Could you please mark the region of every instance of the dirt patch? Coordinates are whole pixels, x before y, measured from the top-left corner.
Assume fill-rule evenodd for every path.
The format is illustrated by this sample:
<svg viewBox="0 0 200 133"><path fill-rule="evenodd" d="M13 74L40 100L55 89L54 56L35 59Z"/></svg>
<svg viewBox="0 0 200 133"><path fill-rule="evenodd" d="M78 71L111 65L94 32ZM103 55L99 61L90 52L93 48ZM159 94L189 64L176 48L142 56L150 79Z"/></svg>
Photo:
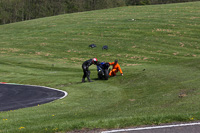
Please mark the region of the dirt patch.
<svg viewBox="0 0 200 133"><path fill-rule="evenodd" d="M175 55L175 56L179 54L179 52L174 53L172 54Z"/></svg>
<svg viewBox="0 0 200 133"><path fill-rule="evenodd" d="M180 47L184 47L184 45L181 41L180 43Z"/></svg>
<svg viewBox="0 0 200 133"><path fill-rule="evenodd" d="M195 93L196 89L181 89L178 96L180 97L178 98L182 98L187 96L190 95L197 94Z"/></svg>
<svg viewBox="0 0 200 133"><path fill-rule="evenodd" d="M48 56L52 55L53 54L42 52L35 52L35 55Z"/></svg>
<svg viewBox="0 0 200 133"><path fill-rule="evenodd" d="M40 46L46 46L48 44L46 43L40 43Z"/></svg>
<svg viewBox="0 0 200 133"><path fill-rule="evenodd" d="M157 32L172 32L172 30L168 29L156 29Z"/></svg>
<svg viewBox="0 0 200 133"><path fill-rule="evenodd" d="M20 49L16 48L1 48L0 51L5 52L9 52L13 53L21 51Z"/></svg>
<svg viewBox="0 0 200 133"><path fill-rule="evenodd" d="M125 64L128 66L135 66L140 65L142 64Z"/></svg>
<svg viewBox="0 0 200 133"><path fill-rule="evenodd" d="M74 61L84 61L86 59L82 58L78 58L72 57L71 60Z"/></svg>
<svg viewBox="0 0 200 133"><path fill-rule="evenodd" d="M134 102L136 100L134 99L129 99L129 101Z"/></svg>

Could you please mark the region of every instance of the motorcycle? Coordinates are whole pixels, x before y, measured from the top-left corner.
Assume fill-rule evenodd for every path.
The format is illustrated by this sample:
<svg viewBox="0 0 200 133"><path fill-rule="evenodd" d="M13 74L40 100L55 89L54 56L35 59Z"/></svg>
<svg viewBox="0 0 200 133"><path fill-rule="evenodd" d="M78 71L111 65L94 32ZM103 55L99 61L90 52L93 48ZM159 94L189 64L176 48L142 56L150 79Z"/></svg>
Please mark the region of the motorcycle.
<svg viewBox="0 0 200 133"><path fill-rule="evenodd" d="M109 76L109 65L110 67L109 63L101 62L102 63L98 63L97 66L98 75L98 79L103 79L108 80Z"/></svg>

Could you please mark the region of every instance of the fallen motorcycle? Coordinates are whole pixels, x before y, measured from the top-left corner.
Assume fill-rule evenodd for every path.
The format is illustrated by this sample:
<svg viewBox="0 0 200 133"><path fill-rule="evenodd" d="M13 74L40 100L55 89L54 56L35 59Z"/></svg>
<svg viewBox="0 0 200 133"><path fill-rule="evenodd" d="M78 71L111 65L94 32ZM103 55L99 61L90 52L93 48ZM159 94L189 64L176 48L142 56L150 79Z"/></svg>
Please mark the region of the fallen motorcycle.
<svg viewBox="0 0 200 133"><path fill-rule="evenodd" d="M97 66L98 75L98 79L103 79L108 80L109 76L109 65L110 67L109 63L101 62L102 63L98 63Z"/></svg>

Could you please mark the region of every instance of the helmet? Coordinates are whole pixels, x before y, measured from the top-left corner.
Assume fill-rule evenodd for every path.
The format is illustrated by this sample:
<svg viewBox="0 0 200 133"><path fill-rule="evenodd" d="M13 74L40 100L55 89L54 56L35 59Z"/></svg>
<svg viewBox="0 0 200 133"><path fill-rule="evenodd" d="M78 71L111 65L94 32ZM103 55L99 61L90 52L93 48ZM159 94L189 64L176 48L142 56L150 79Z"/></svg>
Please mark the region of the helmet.
<svg viewBox="0 0 200 133"><path fill-rule="evenodd" d="M93 58L92 60L93 64L96 64L98 60L96 59L98 58Z"/></svg>

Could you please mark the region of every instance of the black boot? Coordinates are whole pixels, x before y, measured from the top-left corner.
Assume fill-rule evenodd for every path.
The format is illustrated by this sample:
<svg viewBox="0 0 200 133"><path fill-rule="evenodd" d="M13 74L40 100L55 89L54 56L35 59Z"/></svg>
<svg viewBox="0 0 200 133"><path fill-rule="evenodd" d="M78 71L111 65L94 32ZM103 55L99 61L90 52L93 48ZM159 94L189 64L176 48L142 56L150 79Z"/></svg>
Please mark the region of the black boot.
<svg viewBox="0 0 200 133"><path fill-rule="evenodd" d="M86 82L85 81L85 78L82 78L82 83Z"/></svg>
<svg viewBox="0 0 200 133"><path fill-rule="evenodd" d="M91 80L89 80L89 82L94 82Z"/></svg>
<svg viewBox="0 0 200 133"><path fill-rule="evenodd" d="M89 78L91 77L87 77L87 78L89 82L94 82Z"/></svg>
<svg viewBox="0 0 200 133"><path fill-rule="evenodd" d="M87 78L89 82L94 82L89 78L91 77L87 77Z"/></svg>

